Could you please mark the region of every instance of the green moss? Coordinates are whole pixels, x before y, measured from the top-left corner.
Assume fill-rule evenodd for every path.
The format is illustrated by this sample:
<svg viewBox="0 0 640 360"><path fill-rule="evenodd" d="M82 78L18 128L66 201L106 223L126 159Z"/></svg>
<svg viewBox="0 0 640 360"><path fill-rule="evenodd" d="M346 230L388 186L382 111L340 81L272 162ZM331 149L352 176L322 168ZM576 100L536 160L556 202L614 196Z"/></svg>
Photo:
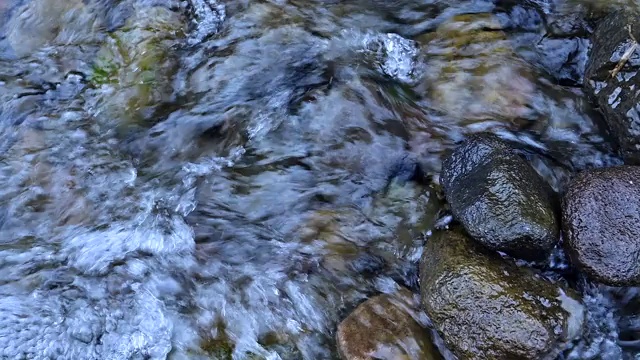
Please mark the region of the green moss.
<svg viewBox="0 0 640 360"><path fill-rule="evenodd" d="M450 231L437 232L427 241L420 265L421 296L423 306L447 345L460 359L528 359L553 358L558 344L571 339L567 325L571 317L579 316L582 309L577 305L574 315L564 306L559 285L553 284L527 268L520 267L476 243L457 226ZM576 322L578 330L582 324Z"/></svg>
<svg viewBox="0 0 640 360"><path fill-rule="evenodd" d="M105 57L99 57L95 62L92 67L92 74L90 75L89 82L95 86L106 84L113 84L117 83L118 65L113 62L112 60Z"/></svg>
<svg viewBox="0 0 640 360"><path fill-rule="evenodd" d="M212 358L217 359L224 360L228 359L231 360L234 347L232 345L227 339L208 339L202 342L201 347L207 354L212 356Z"/></svg>
<svg viewBox="0 0 640 360"><path fill-rule="evenodd" d="M201 343L201 347L211 359L222 360L232 360L232 355L235 347L230 340L225 337L218 339L207 339ZM265 357L252 353L246 352L244 359L249 360L265 360Z"/></svg>
<svg viewBox="0 0 640 360"><path fill-rule="evenodd" d="M179 14L162 7L140 8L129 18L124 26L109 34L99 52L93 65L89 83L93 88L98 89L108 86L108 90L97 94L99 113L105 121L115 121L119 132L126 133L133 127L148 127L155 117L155 109L160 108L169 100L172 92L172 78L177 68L178 59L172 51L173 46L185 35L184 22Z"/></svg>
<svg viewBox="0 0 640 360"><path fill-rule="evenodd" d="M220 322L216 325L219 336L215 338L205 338L200 345L201 349L209 356L213 359L220 360L231 360L235 349L235 345L231 339L226 334L224 323ZM283 340L281 336L274 332L266 335L259 341L264 348L282 347ZM248 360L265 360L265 357L254 353L246 352L244 358Z"/></svg>

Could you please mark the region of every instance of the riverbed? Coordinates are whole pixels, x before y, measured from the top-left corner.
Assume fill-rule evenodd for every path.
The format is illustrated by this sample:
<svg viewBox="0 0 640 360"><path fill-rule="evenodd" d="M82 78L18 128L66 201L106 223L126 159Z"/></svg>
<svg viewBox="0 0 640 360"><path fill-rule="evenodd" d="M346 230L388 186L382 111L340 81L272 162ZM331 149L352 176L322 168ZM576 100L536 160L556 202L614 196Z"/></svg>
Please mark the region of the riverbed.
<svg viewBox="0 0 640 360"><path fill-rule="evenodd" d="M601 115L581 90L593 24L601 7L569 0L503 1L478 0L366 1L65 0L0 0L0 357L10 359L337 359L335 333L338 322L366 298L402 287L418 290L417 264L430 233L452 221L438 184L442 156L470 133L490 131L515 144L553 188L560 193L575 171L621 164ZM640 348L639 288L611 288L593 283L569 268L561 250L540 269L581 289L587 310L587 332L560 357L564 359L636 359Z"/></svg>

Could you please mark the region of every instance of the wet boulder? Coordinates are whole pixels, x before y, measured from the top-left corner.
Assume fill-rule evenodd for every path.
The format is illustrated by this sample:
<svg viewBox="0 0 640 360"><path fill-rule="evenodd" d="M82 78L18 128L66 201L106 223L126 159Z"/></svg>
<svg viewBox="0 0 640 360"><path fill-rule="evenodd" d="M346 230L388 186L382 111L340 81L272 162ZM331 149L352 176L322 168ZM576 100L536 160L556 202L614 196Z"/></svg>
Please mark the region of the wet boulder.
<svg viewBox="0 0 640 360"><path fill-rule="evenodd" d="M613 12L600 21L592 37L592 46L586 68L585 79L585 89L603 113L607 123L620 148L621 154L627 164L640 164L640 98L638 90L640 86L640 48L633 49L636 40L640 39L640 13L629 11Z"/></svg>
<svg viewBox="0 0 640 360"><path fill-rule="evenodd" d="M158 116L162 115L163 107L171 102L173 91L173 78L178 66L178 56L175 49L185 35L186 28L185 21L181 14L161 6L140 7L130 14L123 27L112 32L98 52L89 77L89 84L94 90L94 103L90 103L91 108L96 109L96 115L105 122L118 121L119 130L126 132L137 127L149 127Z"/></svg>
<svg viewBox="0 0 640 360"><path fill-rule="evenodd" d="M610 285L640 285L640 167L630 166L621 166L603 169L593 169L580 173L570 184L564 197L562 213L565 238L565 246L572 262L594 279Z"/></svg>
<svg viewBox="0 0 640 360"><path fill-rule="evenodd" d="M225 334L219 338L203 338L200 344L200 349L191 349L190 358L204 359L231 360L240 358L247 360L265 360L272 359L274 353L277 353L278 359L287 360L296 360L302 358L300 351L296 348L295 343L283 338L282 334L269 334L258 341L263 349L257 353L249 352L233 353L236 347L235 343Z"/></svg>
<svg viewBox="0 0 640 360"><path fill-rule="evenodd" d="M531 260L544 258L554 246L559 236L559 225L554 211L553 192L549 186L527 162L521 157L505 142L492 134L477 134L471 136L457 148L444 160L441 180L447 200L455 217L474 239L491 249L505 252L516 257Z"/></svg>
<svg viewBox="0 0 640 360"><path fill-rule="evenodd" d="M437 359L442 359L437 349L432 343L429 330L421 326L419 322L415 320L417 304L409 290L404 289L396 293L380 295L370 299L360 305L346 318L340 323L337 333L338 350L342 359L347 360L382 359L394 360L399 359L432 360Z"/></svg>
<svg viewBox="0 0 640 360"><path fill-rule="evenodd" d="M552 359L565 347L565 343L581 335L584 318L584 307L563 289L541 278L528 269L519 267L501 258L498 254L478 245L462 232L449 231L435 233L428 241L420 263L420 275L422 304L437 330L441 335L446 345L460 360L473 359Z"/></svg>

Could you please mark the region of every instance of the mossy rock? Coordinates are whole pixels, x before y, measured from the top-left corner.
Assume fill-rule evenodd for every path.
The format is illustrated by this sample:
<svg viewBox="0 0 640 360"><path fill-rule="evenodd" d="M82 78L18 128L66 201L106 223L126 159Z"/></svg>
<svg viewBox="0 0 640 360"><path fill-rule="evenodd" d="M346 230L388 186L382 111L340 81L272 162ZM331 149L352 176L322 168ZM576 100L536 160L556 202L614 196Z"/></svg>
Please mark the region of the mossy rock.
<svg viewBox="0 0 640 360"><path fill-rule="evenodd" d="M446 345L460 360L481 359L553 359L565 348L567 343L581 335L584 318L584 308L572 293L544 279L528 269L519 267L477 244L458 229L436 233L428 240L420 265L420 280L423 306Z"/></svg>
<svg viewBox="0 0 640 360"><path fill-rule="evenodd" d="M232 341L225 336L220 337L222 338L206 339L201 343L201 348L208 357L217 360L232 360L235 347ZM302 358L301 354L295 346L284 341L279 336L265 336L260 342L263 347L268 351L274 351L284 360L292 360ZM242 358L246 360L267 360L267 357L263 355L247 352Z"/></svg>
<svg viewBox="0 0 640 360"><path fill-rule="evenodd" d="M126 126L135 125L142 126L155 115L154 110L170 100L172 92L172 79L177 69L178 58L174 51L175 46L185 35L185 22L181 15L163 7L139 8L127 21L123 27L111 33L98 53L93 66L93 72L90 77L90 83L97 91L99 100L95 107L97 112L108 118L114 118L120 121L119 125Z"/></svg>

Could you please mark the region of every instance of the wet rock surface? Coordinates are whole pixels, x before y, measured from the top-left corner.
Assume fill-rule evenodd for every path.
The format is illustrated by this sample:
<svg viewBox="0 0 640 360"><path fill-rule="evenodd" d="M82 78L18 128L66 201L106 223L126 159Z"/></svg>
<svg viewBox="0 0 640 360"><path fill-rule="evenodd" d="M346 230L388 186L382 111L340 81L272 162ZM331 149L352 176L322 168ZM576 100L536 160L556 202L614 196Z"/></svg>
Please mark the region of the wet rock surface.
<svg viewBox="0 0 640 360"><path fill-rule="evenodd" d="M553 359L563 347L563 343L581 334L584 312L582 305L575 299L566 295L562 289L541 278L528 270L514 265L474 243L469 237L457 231L436 232L428 241L420 265L422 304L449 349L462 359Z"/></svg>
<svg viewBox="0 0 640 360"><path fill-rule="evenodd" d="M640 13L633 11L620 11L612 13L600 20L592 36L592 46L585 72L585 89L593 98L603 113L607 123L620 148L622 156L627 164L640 164L640 48L632 49L640 37Z"/></svg>
<svg viewBox="0 0 640 360"><path fill-rule="evenodd" d="M132 9L122 28L112 32L96 55L89 78L89 85L94 89L95 101L90 104L91 108L101 110L96 112L94 116L120 119L118 131L125 134L139 127L150 127L158 116L158 112L172 100L172 86L173 76L177 70L178 60L177 55L178 41L185 36L185 19L177 12L162 6L140 6Z"/></svg>
<svg viewBox="0 0 640 360"><path fill-rule="evenodd" d="M579 174L571 183L564 197L562 214L565 245L573 263L594 279L610 285L640 285L640 167L630 166L622 166L610 168L589 170Z"/></svg>
<svg viewBox="0 0 640 360"><path fill-rule="evenodd" d="M338 351L343 360L385 359L390 360L396 359L435 360L442 359L430 336L430 330L422 326L417 320L417 303L409 290L403 289L395 293L378 295L359 305L338 327L337 335Z"/></svg>
<svg viewBox="0 0 640 360"><path fill-rule="evenodd" d="M488 134L477 134L469 137L444 160L441 181L448 201L455 218L460 221L472 237L490 249L502 251L523 259L542 259L555 244L559 236L559 227L554 209L552 190L528 163L521 157L505 142L496 136Z"/></svg>

